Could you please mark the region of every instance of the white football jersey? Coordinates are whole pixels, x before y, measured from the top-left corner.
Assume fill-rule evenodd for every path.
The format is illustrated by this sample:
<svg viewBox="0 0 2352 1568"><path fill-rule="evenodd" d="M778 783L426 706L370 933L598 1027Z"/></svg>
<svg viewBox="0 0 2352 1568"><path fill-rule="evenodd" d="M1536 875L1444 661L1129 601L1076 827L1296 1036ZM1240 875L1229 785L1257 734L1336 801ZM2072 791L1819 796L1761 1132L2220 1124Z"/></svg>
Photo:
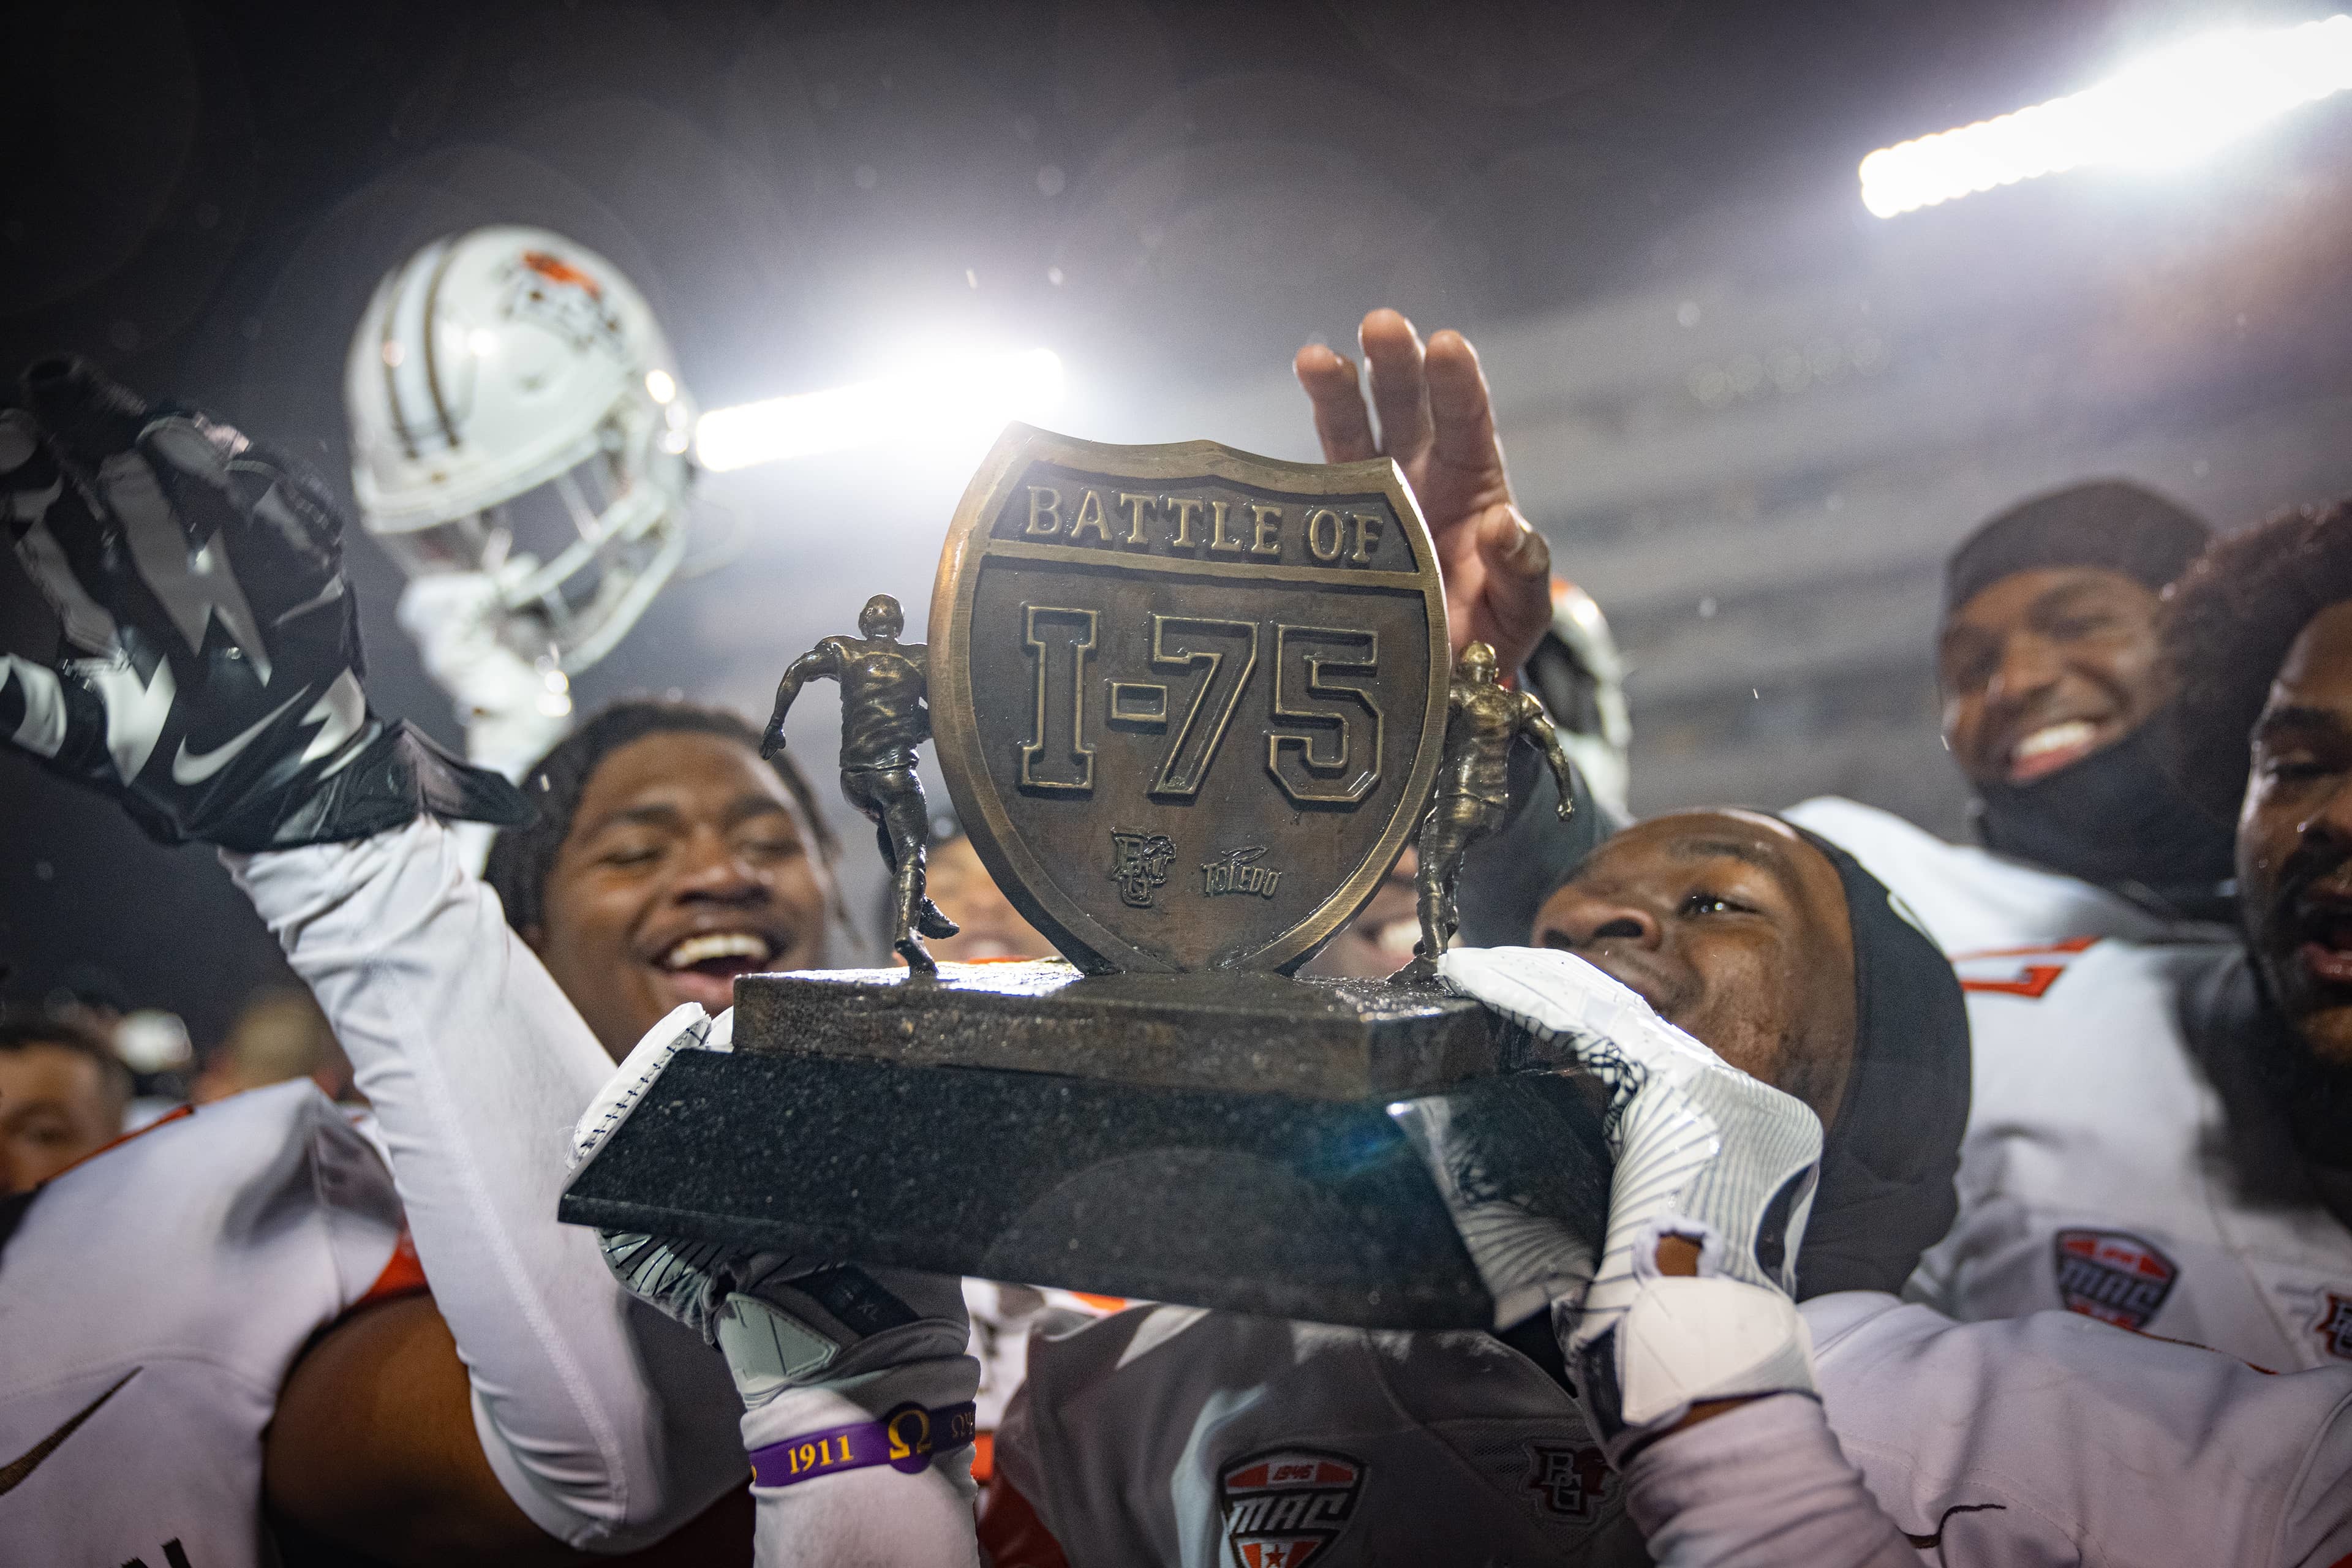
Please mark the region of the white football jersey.
<svg viewBox="0 0 2352 1568"><path fill-rule="evenodd" d="M2242 1025L2253 1008L2246 958L2236 942L2155 943L2104 939L1955 957L1968 995L1973 1042L1974 1099L1959 1178L1961 1212L1950 1234L1923 1258L1912 1293L1958 1316L1979 1319L2063 1308L2146 1332L2210 1346L2270 1369L2352 1364L2352 1231L2321 1202L2273 1106L2259 1093L2232 1091L2247 1077Z"/></svg>
<svg viewBox="0 0 2352 1568"><path fill-rule="evenodd" d="M1974 847L1948 842L1888 812L1837 797L1820 797L1799 804L1780 815L1845 849L1900 898L1929 937L1948 954L2097 936L2161 937L2172 928L2163 917L2089 882Z"/></svg>
<svg viewBox="0 0 2352 1568"><path fill-rule="evenodd" d="M1570 1399L1531 1363L1483 1334L1375 1334L1158 1307L1037 1339L1026 1385L999 1437L998 1463L1073 1568L1303 1568L1303 1564L1644 1563L1650 1559ZM2268 1377L2229 1357L2127 1334L2068 1313L1966 1325L1881 1294L1853 1292L1806 1302L1823 1405L1845 1458L1927 1563L2335 1564L2352 1546L2352 1368ZM997 1568L1032 1568L1056 1560L1034 1545ZM1754 1507L1765 1515L1790 1500L1760 1488Z"/></svg>
<svg viewBox="0 0 2352 1568"><path fill-rule="evenodd" d="M961 1289L971 1330L967 1352L980 1363L981 1374L975 1399L974 1479L985 1484L992 1471L993 1441L1010 1401L1025 1378L1027 1353L1033 1330L1040 1326L1065 1327L1124 1309L1129 1304L1121 1299L966 1278Z"/></svg>
<svg viewBox="0 0 2352 1568"><path fill-rule="evenodd" d="M1138 1307L1092 1324L1041 1329L1030 1347L1027 1381L997 1436L996 1469L1029 1503L1074 1565L1161 1563L1169 1568L1294 1568L1313 1562L1645 1563L1649 1558L1624 1515L1615 1477L1566 1393L1531 1362L1486 1334L1380 1332L1164 1307Z"/></svg>
<svg viewBox="0 0 2352 1568"><path fill-rule="evenodd" d="M1923 1259L1909 1293L1961 1320L1984 1320L2061 1308L2157 1335L2191 1341L2273 1369L2352 1364L2352 1232L2320 1200L2263 1096L2233 1089L2246 1079L2244 1020L2252 1007L2242 948L2221 927L2167 922L2090 884L1939 840L1889 815L1846 801L1818 800L1786 815L1846 848L1898 894L1954 960L1967 1000L1972 1040L1973 1098L1958 1178L1960 1214L1949 1236Z"/></svg>
<svg viewBox="0 0 2352 1568"><path fill-rule="evenodd" d="M402 1214L388 1172L364 1137L307 1080L249 1091L151 1126L0 1208L0 1562L61 1568L244 1568L275 1560L262 1521L262 1439L288 1371L312 1337L388 1279L411 1276L414 1258L402 1248Z"/></svg>

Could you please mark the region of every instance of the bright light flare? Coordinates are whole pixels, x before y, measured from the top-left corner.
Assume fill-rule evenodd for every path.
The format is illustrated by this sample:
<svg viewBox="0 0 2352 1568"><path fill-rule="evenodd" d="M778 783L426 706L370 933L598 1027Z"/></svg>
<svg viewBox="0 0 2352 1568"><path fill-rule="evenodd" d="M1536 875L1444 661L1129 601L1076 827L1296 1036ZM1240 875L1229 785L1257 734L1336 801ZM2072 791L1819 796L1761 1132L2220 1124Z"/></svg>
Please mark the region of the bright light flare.
<svg viewBox="0 0 2352 1568"><path fill-rule="evenodd" d="M762 463L891 443L911 448L987 437L1010 419L1042 419L1058 405L1063 384L1063 363L1051 350L1036 349L1018 353L980 356L939 363L919 372L837 388L713 410L700 417L695 435L697 460L707 471L724 471Z"/></svg>
<svg viewBox="0 0 2352 1568"><path fill-rule="evenodd" d="M2352 87L2352 16L2341 15L2278 30L2228 30L2191 39L2150 57L2098 86L2004 116L1874 152L1859 164L1863 201L1880 218L2045 174L2095 164L2166 166L2189 162L2299 105Z"/></svg>

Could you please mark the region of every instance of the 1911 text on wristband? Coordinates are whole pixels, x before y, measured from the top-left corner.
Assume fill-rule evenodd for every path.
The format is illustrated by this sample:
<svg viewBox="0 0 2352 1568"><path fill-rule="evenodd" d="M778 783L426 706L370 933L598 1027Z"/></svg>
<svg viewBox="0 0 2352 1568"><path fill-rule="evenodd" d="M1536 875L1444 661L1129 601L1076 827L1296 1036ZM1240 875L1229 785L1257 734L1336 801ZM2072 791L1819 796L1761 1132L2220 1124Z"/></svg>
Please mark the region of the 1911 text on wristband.
<svg viewBox="0 0 2352 1568"><path fill-rule="evenodd" d="M976 1406L970 1402L931 1409L911 1403L898 1405L878 1420L800 1434L751 1452L755 1487L780 1488L823 1476L885 1465L911 1475L929 1468L937 1455L951 1453L971 1442L976 1431Z"/></svg>

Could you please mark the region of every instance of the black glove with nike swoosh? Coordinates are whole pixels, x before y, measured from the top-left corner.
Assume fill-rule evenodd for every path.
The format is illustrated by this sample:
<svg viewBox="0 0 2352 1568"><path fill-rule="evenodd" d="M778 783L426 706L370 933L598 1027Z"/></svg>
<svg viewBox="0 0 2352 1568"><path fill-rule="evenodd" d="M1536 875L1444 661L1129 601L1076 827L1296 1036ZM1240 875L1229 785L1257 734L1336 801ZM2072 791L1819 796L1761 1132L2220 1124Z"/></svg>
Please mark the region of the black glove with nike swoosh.
<svg viewBox="0 0 2352 1568"><path fill-rule="evenodd" d="M404 724L382 721L366 705L354 599L341 567L341 518L315 479L194 410L150 405L77 360L49 360L26 372L19 407L0 410L0 524L62 622L67 656L53 667L0 654L0 733L57 772L118 799L160 843L199 841L246 852L372 837L425 814L510 825L529 819L528 805L505 779L462 763Z"/></svg>

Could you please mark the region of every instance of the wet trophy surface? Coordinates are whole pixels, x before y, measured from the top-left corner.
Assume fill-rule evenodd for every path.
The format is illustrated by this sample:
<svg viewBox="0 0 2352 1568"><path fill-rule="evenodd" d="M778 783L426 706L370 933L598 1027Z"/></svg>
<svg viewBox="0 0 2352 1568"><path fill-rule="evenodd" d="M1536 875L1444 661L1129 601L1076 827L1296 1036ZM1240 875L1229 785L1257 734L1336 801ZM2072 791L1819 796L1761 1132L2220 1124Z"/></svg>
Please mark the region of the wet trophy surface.
<svg viewBox="0 0 2352 1568"><path fill-rule="evenodd" d="M1444 604L1430 535L1394 464L1295 465L1204 443L1102 446L1013 426L973 479L949 530L924 646L898 643L898 606L877 596L852 637L827 638L787 671L775 725L803 678L842 682L844 791L873 818L894 874L895 942L909 968L743 976L731 1054L683 1052L565 1196L564 1219L743 1241L856 1260L1321 1321L1412 1329L1491 1327L1494 1303L1458 1239L1447 1203L1502 1194L1599 1237L1609 1180L1597 1120L1570 1079L1544 1072L1523 1035L1431 985L1292 977L1360 910L1461 771L1464 689L1450 664ZM925 816L912 754L927 732L973 847L1008 897L1066 957L1034 963L933 965L920 941L947 923L922 898ZM1391 1108L1433 1095L1476 1137L1477 1168L1432 1171ZM1498 741L1550 735L1534 704Z"/></svg>

